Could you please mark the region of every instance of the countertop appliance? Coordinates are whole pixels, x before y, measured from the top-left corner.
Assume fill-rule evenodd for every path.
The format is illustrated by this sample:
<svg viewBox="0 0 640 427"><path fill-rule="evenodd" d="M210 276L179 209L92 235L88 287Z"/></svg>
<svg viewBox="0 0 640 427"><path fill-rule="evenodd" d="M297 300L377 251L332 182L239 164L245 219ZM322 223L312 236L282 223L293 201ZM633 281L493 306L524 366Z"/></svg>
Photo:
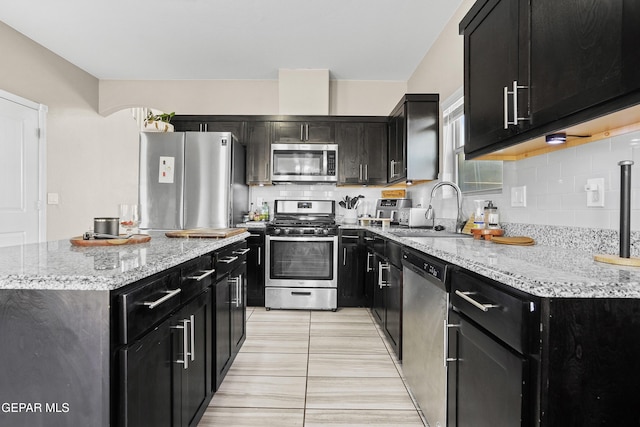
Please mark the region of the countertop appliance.
<svg viewBox="0 0 640 427"><path fill-rule="evenodd" d="M271 144L271 179L273 183L288 183L292 182L315 183L336 183L338 178L337 170L338 160L338 144L325 144L315 143L313 144Z"/></svg>
<svg viewBox="0 0 640 427"><path fill-rule="evenodd" d="M427 218L427 214L428 208L417 208L411 207L409 208L400 208L398 215L398 221L399 225L403 226L423 228L425 227L429 228L432 227L432 220Z"/></svg>
<svg viewBox="0 0 640 427"><path fill-rule="evenodd" d="M227 228L241 222L243 211L246 212L248 204L248 187L245 182L245 149L230 132L172 132L166 133L140 132L140 143L139 201L141 213L140 229L151 230L171 230L201 228Z"/></svg>
<svg viewBox="0 0 640 427"><path fill-rule="evenodd" d="M266 227L265 272L265 309L304 309L337 310L338 246L338 228L335 222L335 201L315 200L275 200L274 205L274 220Z"/></svg>
<svg viewBox="0 0 640 427"><path fill-rule="evenodd" d="M447 423L447 370L446 365L447 351L446 344L449 297L448 288L449 284L448 275L451 266L436 258L411 250L403 250L402 258L403 270L403 337L402 341L403 371L412 391L430 426L435 427L445 427Z"/></svg>
<svg viewBox="0 0 640 427"><path fill-rule="evenodd" d="M401 198L403 199L378 199L376 206L376 218L390 218L392 224L398 224L399 218L399 211L403 208L407 208L412 206L412 199Z"/></svg>

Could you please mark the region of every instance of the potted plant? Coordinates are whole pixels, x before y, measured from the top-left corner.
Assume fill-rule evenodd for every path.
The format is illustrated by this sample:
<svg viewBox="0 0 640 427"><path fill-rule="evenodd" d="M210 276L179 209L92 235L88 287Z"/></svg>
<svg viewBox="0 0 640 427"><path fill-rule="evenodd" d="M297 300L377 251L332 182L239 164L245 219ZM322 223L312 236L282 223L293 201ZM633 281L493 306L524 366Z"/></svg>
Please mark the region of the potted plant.
<svg viewBox="0 0 640 427"><path fill-rule="evenodd" d="M149 111L143 125L143 130L153 132L173 132L174 127L170 122L176 112L157 114L155 114L151 111Z"/></svg>

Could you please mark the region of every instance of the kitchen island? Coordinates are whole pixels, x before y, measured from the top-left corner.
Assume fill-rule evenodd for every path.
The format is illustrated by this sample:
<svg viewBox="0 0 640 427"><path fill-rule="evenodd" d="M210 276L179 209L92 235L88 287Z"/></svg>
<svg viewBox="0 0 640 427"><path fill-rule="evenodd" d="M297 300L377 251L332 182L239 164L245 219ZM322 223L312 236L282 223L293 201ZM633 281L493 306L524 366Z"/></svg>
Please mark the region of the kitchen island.
<svg viewBox="0 0 640 427"><path fill-rule="evenodd" d="M196 261L203 258L211 265L213 253L243 242L250 234L245 232L226 239L187 239L167 238L161 233L154 233L149 243L103 247L77 247L64 240L35 244L0 248L0 337L2 341L0 377L0 425L23 426L122 425L127 402L118 403L126 384L116 381L129 361L118 348L134 343L141 333L128 323L122 296L131 289L135 292L145 286L168 286L156 292L174 301L199 300L192 288L210 295L210 290L184 286L185 274L194 271ZM166 316L170 316L168 304L162 306L155 295L150 295L159 303L151 307L143 307L148 313L166 309ZM152 322L143 315L138 321ZM173 425L170 416L165 425ZM203 311L209 320L212 314ZM183 292L175 292L181 285Z"/></svg>

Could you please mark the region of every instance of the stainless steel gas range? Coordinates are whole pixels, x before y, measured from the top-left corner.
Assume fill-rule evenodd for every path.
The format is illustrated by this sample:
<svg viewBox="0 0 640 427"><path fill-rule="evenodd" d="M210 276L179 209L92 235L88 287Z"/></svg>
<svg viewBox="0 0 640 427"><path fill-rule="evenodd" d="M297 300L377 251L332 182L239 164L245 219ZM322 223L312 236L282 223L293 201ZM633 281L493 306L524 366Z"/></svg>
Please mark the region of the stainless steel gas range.
<svg viewBox="0 0 640 427"><path fill-rule="evenodd" d="M338 240L338 228L335 222L335 202L323 200L276 200L273 220L266 228L266 261L265 304L266 309L300 309L337 310Z"/></svg>

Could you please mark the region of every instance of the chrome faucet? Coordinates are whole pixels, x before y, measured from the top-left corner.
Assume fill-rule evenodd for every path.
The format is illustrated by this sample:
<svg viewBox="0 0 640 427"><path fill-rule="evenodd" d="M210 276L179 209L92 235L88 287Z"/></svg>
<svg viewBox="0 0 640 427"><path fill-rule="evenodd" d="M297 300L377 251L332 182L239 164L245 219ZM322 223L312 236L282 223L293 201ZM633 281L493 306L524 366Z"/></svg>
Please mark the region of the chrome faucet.
<svg viewBox="0 0 640 427"><path fill-rule="evenodd" d="M458 185L452 182L448 181L441 181L436 184L432 189L430 197L428 209L425 215L427 220L431 220L431 228L433 228L435 220L435 213L432 207L431 203L436 190L441 187L446 185L450 186L455 190L458 204L458 209L456 221L456 233L461 233L464 227L466 222L463 218L462 211L462 193Z"/></svg>

